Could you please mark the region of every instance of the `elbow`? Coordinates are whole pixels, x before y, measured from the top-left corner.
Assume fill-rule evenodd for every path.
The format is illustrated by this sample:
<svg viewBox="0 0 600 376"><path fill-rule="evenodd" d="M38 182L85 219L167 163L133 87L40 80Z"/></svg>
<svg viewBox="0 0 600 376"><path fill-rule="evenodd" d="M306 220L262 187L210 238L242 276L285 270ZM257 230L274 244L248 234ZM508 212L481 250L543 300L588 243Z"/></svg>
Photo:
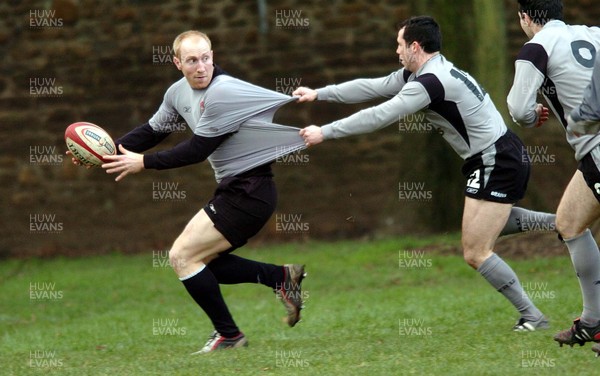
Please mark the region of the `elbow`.
<svg viewBox="0 0 600 376"><path fill-rule="evenodd" d="M525 109L521 107L521 108L515 106L511 106L509 102L508 108L510 115L513 121L517 124L522 127L528 128L534 125L535 122L530 122L530 116L529 112Z"/></svg>
<svg viewBox="0 0 600 376"><path fill-rule="evenodd" d="M509 113L512 118L514 122L519 123L519 122L523 117L523 115L524 111L512 102L509 97L509 100L507 101L507 105L509 112Z"/></svg>

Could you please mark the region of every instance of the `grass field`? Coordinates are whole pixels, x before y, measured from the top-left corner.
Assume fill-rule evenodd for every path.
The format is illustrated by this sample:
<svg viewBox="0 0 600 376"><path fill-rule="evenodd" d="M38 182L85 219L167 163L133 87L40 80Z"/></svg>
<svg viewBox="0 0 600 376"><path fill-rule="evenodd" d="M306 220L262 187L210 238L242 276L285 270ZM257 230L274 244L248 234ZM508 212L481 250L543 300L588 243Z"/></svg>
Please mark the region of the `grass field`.
<svg viewBox="0 0 600 376"><path fill-rule="evenodd" d="M309 274L303 285L306 299L303 322L290 329L280 321L285 311L269 289L259 285L222 286L224 295L238 324L249 339L250 347L200 356L187 355L202 346L212 329L206 317L192 302L160 252L132 256L114 255L75 259L29 260L3 260L0 266L0 375L395 375L565 375L594 374L600 365L589 346L559 348L551 338L555 331L568 327L582 309L579 288L568 257L509 261L536 303L551 320L551 330L532 333L514 333L510 330L517 317L512 307L457 255L441 254L424 248L431 243L457 243L457 237L426 239L402 238L367 242L313 243L289 244L237 251L242 256L275 263L306 263Z"/></svg>

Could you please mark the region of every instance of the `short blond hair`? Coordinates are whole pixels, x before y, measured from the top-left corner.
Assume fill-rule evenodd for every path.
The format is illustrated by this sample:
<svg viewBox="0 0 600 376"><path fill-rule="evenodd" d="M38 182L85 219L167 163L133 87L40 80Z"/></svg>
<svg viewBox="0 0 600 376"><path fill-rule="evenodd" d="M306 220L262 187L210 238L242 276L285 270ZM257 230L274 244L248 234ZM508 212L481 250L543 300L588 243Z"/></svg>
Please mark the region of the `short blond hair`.
<svg viewBox="0 0 600 376"><path fill-rule="evenodd" d="M193 30L190 30L183 32L176 37L173 43L173 52L176 57L180 58L180 50L181 44L184 39L195 36L204 39L208 43L209 49L213 49L212 48L211 42L208 36L204 33L199 31Z"/></svg>

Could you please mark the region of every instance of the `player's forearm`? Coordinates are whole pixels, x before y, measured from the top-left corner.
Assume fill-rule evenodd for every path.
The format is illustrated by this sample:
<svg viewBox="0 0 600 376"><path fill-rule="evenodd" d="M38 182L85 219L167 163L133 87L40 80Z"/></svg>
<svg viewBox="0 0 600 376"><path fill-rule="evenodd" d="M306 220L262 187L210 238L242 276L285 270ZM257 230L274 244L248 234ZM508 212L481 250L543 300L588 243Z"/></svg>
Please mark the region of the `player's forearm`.
<svg viewBox="0 0 600 376"><path fill-rule="evenodd" d="M534 127L537 123L537 115L535 111L535 107L531 109L527 108L519 108L515 106L511 106L509 103L509 111L512 118L515 123L522 127L526 128L530 128Z"/></svg>
<svg viewBox="0 0 600 376"><path fill-rule="evenodd" d="M390 98L397 94L402 88L404 84L401 71L397 71L385 77L370 79L358 79L335 85L330 85L316 90L318 95L316 99L338 103L359 103L380 98Z"/></svg>
<svg viewBox="0 0 600 376"><path fill-rule="evenodd" d="M335 103L347 103L345 104L360 103L365 101L369 99L362 96L359 91L352 91L352 86L351 82L337 85L329 85L323 88L316 89L317 93L317 100L330 102Z"/></svg>
<svg viewBox="0 0 600 376"><path fill-rule="evenodd" d="M535 91L531 93L531 88L526 85L526 83L518 82L515 78L515 83L511 89L507 99L507 103L510 114L514 122L523 127L527 128L534 127L537 123L537 115L536 110L537 104Z"/></svg>
<svg viewBox="0 0 600 376"><path fill-rule="evenodd" d="M147 169L157 169L159 170L177 168L201 162L207 159L219 146L225 139L229 137L229 133L221 136L209 138L196 135L190 139L180 143L171 149L165 151L161 151L151 154L144 155L144 167Z"/></svg>
<svg viewBox="0 0 600 376"><path fill-rule="evenodd" d="M349 104L360 103L382 97L369 86L366 80L355 80L336 85L329 85L323 88L317 89L317 100L321 100L336 103L342 103Z"/></svg>
<svg viewBox="0 0 600 376"><path fill-rule="evenodd" d="M128 150L138 153L148 150L155 146L164 140L170 133L166 132L157 132L153 130L149 123L145 123L129 132L115 141L115 145L123 145Z"/></svg>
<svg viewBox="0 0 600 376"><path fill-rule="evenodd" d="M385 127L395 122L398 122L399 117L403 115L398 112L400 108L402 108L397 97L378 106L363 110L348 117L325 125L321 127L324 139L340 138L355 135L369 133Z"/></svg>

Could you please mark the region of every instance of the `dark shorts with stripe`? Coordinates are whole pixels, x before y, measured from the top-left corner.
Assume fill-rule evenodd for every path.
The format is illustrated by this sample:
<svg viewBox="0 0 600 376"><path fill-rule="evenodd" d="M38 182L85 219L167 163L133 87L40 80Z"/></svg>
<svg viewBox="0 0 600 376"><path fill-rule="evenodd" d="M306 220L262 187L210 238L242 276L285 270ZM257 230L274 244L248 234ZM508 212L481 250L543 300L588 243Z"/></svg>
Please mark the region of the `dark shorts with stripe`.
<svg viewBox="0 0 600 376"><path fill-rule="evenodd" d="M592 191L597 200L600 202L600 146L597 146L589 153L584 156L579 163L578 170L580 170L582 173L587 185Z"/></svg>
<svg viewBox="0 0 600 376"><path fill-rule="evenodd" d="M219 184L212 199L205 205L204 210L212 221L215 228L233 245L229 252L246 244L249 239L258 233L267 222L275 210L277 202L277 191L269 168L266 174L247 173L241 176L225 178Z"/></svg>
<svg viewBox="0 0 600 376"><path fill-rule="evenodd" d="M501 203L515 203L524 197L530 174L530 160L526 148L520 139L508 129L506 134L501 137L491 146L467 159L462 168L462 173L467 179L465 190L465 196L477 199Z"/></svg>

